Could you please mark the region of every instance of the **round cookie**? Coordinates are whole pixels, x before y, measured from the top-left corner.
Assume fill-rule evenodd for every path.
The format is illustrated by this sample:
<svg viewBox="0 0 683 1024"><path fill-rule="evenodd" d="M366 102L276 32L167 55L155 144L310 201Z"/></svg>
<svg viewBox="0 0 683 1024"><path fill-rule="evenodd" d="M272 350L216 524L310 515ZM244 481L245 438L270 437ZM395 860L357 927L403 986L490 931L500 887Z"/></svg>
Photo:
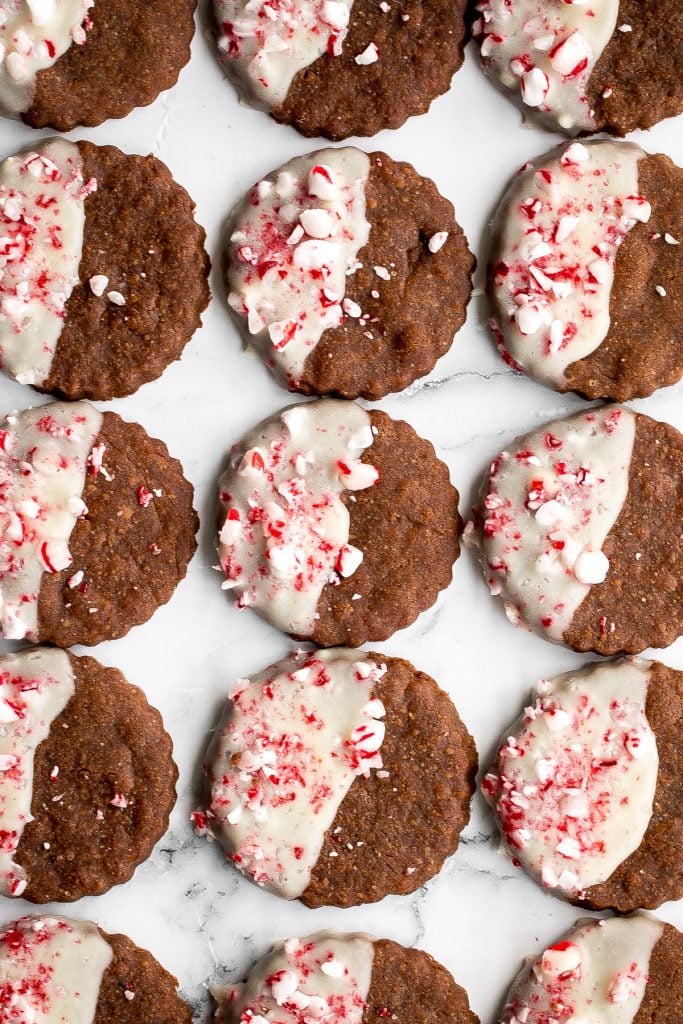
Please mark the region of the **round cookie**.
<svg viewBox="0 0 683 1024"><path fill-rule="evenodd" d="M234 212L225 253L224 272L229 303L245 340L252 343L282 384L297 392L374 400L404 388L431 370L464 322L475 262L450 204L429 179L423 178L408 164L396 163L383 153L366 154L352 147L322 150L292 160L256 184Z"/></svg>
<svg viewBox="0 0 683 1024"><path fill-rule="evenodd" d="M450 974L428 954L420 950L406 948L390 940L375 939L363 934L340 934L329 930L301 939L291 939L275 944L270 952L255 965L243 983L222 987L214 986L211 991L218 1004L216 1019L224 1024L234 1024L258 1014L285 1024L297 1024L303 1010L312 1018L322 1017L331 1024L370 1024L378 1018L433 1024L447 1020L453 1024L478 1024L478 1017L470 1010L466 992L457 985Z"/></svg>
<svg viewBox="0 0 683 1024"><path fill-rule="evenodd" d="M427 676L405 661L340 648L326 651L299 652L250 679L239 679L230 690L230 700L206 754L207 805L192 816L199 830L218 840L230 861L260 886L287 899L299 898L311 908L326 905L348 906L377 901L390 893L413 893L434 875L457 846L459 834L467 822L477 765L475 745L447 695Z"/></svg>
<svg viewBox="0 0 683 1024"><path fill-rule="evenodd" d="M589 399L605 398L622 401L649 395L659 387L673 384L683 376L683 349L680 326L683 315L681 244L683 238L682 171L667 156L647 154L633 143L600 141L565 145L524 167L513 180L494 219L487 290L492 312L491 326L503 357L516 368L563 393L572 389Z"/></svg>
<svg viewBox="0 0 683 1024"><path fill-rule="evenodd" d="M654 1021L671 1022L680 1020L683 1013L683 984L679 967L683 949L683 935L673 927L648 914L638 913L625 917L600 920L581 918L564 937L540 955L528 959L509 992L499 1024L516 1024L519 1020L531 1024L548 1024L552 1020L598 1020L618 1024L650 1024Z"/></svg>
<svg viewBox="0 0 683 1024"><path fill-rule="evenodd" d="M0 634L6 639L24 639L67 647L77 644L91 645L125 635L131 627L146 621L161 604L167 603L184 574L196 547L197 517L192 506L193 488L184 478L180 463L171 457L163 442L149 437L140 425L124 421L113 412L101 413L87 403L52 403L9 416L0 423L0 497L3 506L0 551Z"/></svg>
<svg viewBox="0 0 683 1024"><path fill-rule="evenodd" d="M94 0L47 0L39 5L28 0L18 0L7 7L7 16L0 29L0 113L21 118L35 128L50 127L65 133L80 125L95 126L109 118L121 118L136 107L149 105L160 93L174 85L182 68L189 61L196 0L158 0L152 5L124 0L109 0L95 5Z"/></svg>
<svg viewBox="0 0 683 1024"><path fill-rule="evenodd" d="M683 112L683 85L679 72L683 12L678 0L600 0L596 4L563 0L511 0L503 4L493 0L481 0L475 6L480 15L472 30L480 44L482 65L494 82L505 92L513 96L526 114L546 128L573 136L603 132L621 136L637 129L646 129L663 119Z"/></svg>
<svg viewBox="0 0 683 1024"><path fill-rule="evenodd" d="M0 890L4 896L21 896L34 903L73 901L87 895L97 895L129 879L138 864L147 859L166 829L175 798L177 770L172 758L172 744L158 712L148 704L142 691L128 683L121 673L87 657L79 658L56 648L30 648L20 653L0 656L0 749L3 761L12 766L0 775L0 833L7 837L0 851Z"/></svg>
<svg viewBox="0 0 683 1024"><path fill-rule="evenodd" d="M473 523L468 526L467 536L479 546L483 572L492 593L502 598L509 621L580 652L591 651L602 654L638 653L649 647L665 647L683 632L682 555L676 528L683 514L683 447L680 434L673 427L619 406L604 406L551 423L516 440L493 461Z"/></svg>
<svg viewBox="0 0 683 1024"><path fill-rule="evenodd" d="M7 1008L8 1020L40 1020L48 1024L59 1021L68 1021L74 1024L190 1024L192 1016L190 1008L177 994L177 980L147 952L122 935L109 935L93 923L49 915L24 917L7 926L0 935L0 987L2 991L2 1006Z"/></svg>
<svg viewBox="0 0 683 1024"><path fill-rule="evenodd" d="M6 239L4 273L0 283L0 357L3 370L19 381L68 399L109 399L127 395L159 376L181 353L200 323L200 315L209 301L207 278L210 263L204 249L205 231L194 222L194 204L163 163L152 156L127 155L114 147L51 139L5 160L0 167L0 231Z"/></svg>
<svg viewBox="0 0 683 1024"><path fill-rule="evenodd" d="M409 425L377 411L367 412L354 403L324 399L294 406L261 423L232 450L229 466L220 479L221 515L219 541L220 562L227 578L222 587L237 594L237 608L252 607L282 631L324 647L357 647L368 641L380 641L413 622L451 581L453 564L459 554L460 519L457 510L458 492L451 486L447 467L436 457L432 445L418 436Z"/></svg>
<svg viewBox="0 0 683 1024"><path fill-rule="evenodd" d="M294 126L303 136L340 140L353 136L371 136L386 128L399 128L409 116L425 113L435 98L449 90L452 77L463 63L466 0L448 4L443 0L427 5L411 0L392 5L366 0L285 0L274 7L261 0L213 0L221 64L247 103L269 112L276 121Z"/></svg>
<svg viewBox="0 0 683 1024"><path fill-rule="evenodd" d="M624 913L683 897L683 870L678 853L683 835L679 742L683 716L683 673L656 662L627 658L615 662L593 664L550 680L541 680L522 716L507 729L481 788L494 811L507 851L535 880L559 896L594 910L612 909Z"/></svg>

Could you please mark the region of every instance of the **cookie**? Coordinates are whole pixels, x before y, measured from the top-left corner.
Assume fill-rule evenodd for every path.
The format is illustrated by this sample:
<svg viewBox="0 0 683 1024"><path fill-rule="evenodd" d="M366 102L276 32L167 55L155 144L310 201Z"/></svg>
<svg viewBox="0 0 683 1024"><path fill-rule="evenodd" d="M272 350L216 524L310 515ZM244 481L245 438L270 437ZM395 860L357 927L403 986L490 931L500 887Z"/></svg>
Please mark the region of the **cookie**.
<svg viewBox="0 0 683 1024"><path fill-rule="evenodd" d="M147 952L122 935L108 935L93 923L49 915L24 917L7 926L0 935L0 1007L10 1021L42 1021L49 1024L65 1021L75 1024L185 1024L191 1023L191 1009L177 994L177 980Z"/></svg>
<svg viewBox="0 0 683 1024"><path fill-rule="evenodd" d="M261 887L287 899L299 898L311 908L326 905L348 906L376 901L391 893L412 893L439 871L446 857L456 850L459 834L467 822L477 767L476 747L448 697L429 676L419 672L407 661L339 648L325 651L299 652L252 678L238 680L206 756L207 805L192 816L199 831L219 841L230 861Z"/></svg>
<svg viewBox="0 0 683 1024"><path fill-rule="evenodd" d="M180 357L186 343L200 325L200 315L208 303L208 258L204 250L205 231L193 221L194 205L184 189L174 182L166 166L154 157L127 155L115 148L53 138L6 160L0 167L0 228L4 273L0 283L0 362L5 372L19 381L68 399L124 397L160 375L168 364Z"/></svg>
<svg viewBox="0 0 683 1024"><path fill-rule="evenodd" d="M622 136L636 129L647 129L663 119L683 112L683 84L679 72L683 14L679 0L604 0L597 4L562 0L511 0L503 4L495 0L481 0L475 5L480 17L474 22L473 33L480 43L482 65L493 81L520 104L525 114L546 128L573 136L601 132Z"/></svg>
<svg viewBox="0 0 683 1024"><path fill-rule="evenodd" d="M235 592L237 608L252 607L280 630L323 647L361 645L367 641L380 641L413 622L451 581L453 564L459 554L458 492L451 486L447 467L436 457L432 445L419 437L409 425L377 411L366 412L354 403L324 399L294 406L261 423L232 450L229 466L220 479L221 515L219 541L220 564L227 578L222 588Z"/></svg>
<svg viewBox="0 0 683 1024"><path fill-rule="evenodd" d="M414 0L404 0L392 5L364 0L325 0L320 4L307 0L284 0L275 7L262 0L213 0L221 64L247 103L269 112L276 121L294 126L304 136L339 140L354 136L371 136L386 128L399 128L408 117L427 112L433 99L449 90L452 77L463 63L466 0L447 3L443 0L426 5Z"/></svg>
<svg viewBox="0 0 683 1024"><path fill-rule="evenodd" d="M514 179L499 208L493 226L487 289L492 313L491 326L503 357L517 369L561 392L573 390L590 399L604 398L622 401L648 396L657 388L675 383L683 376L683 348L680 324L683 318L681 242L683 238L683 171L664 155L649 155L632 143L601 141L566 145L525 166Z"/></svg>
<svg viewBox="0 0 683 1024"><path fill-rule="evenodd" d="M270 952L257 963L243 983L211 989L218 1006L216 1021L232 1024L258 1016L277 1020L282 1024L296 1024L304 1013L307 1020L323 1018L331 1024L368 1024L381 1018L425 1024L435 1024L447 1020L453 1024L478 1024L478 1019L469 1007L467 995L446 970L424 951L406 948L392 941L375 939L363 934L343 934L326 931L301 939L291 939L275 944Z"/></svg>
<svg viewBox="0 0 683 1024"><path fill-rule="evenodd" d="M167 602L185 573L196 546L197 517L192 507L193 489L163 443L148 436L140 425L124 421L113 412L101 413L87 403L53 403L8 416L0 425L0 492L2 523L0 534L0 634L6 639L24 639L67 647L77 644L91 645L125 635L131 627L147 620L159 606Z"/></svg>
<svg viewBox="0 0 683 1024"><path fill-rule="evenodd" d="M7 16L0 27L0 114L19 117L35 128L50 127L66 133L79 125L94 126L109 118L122 118L135 107L148 105L162 92L175 84L181 69L189 61L196 0L158 0L152 5L113 0L95 6L94 0L46 0L40 4L19 0L6 7Z"/></svg>
<svg viewBox="0 0 683 1024"><path fill-rule="evenodd" d="M581 918L563 939L526 963L509 992L499 1024L516 1024L519 1020L532 1024L547 1024L561 1016L562 1020L592 1020L620 1024L674 1024L683 1015L683 983L679 969L683 948L683 935L673 927L648 914L638 913L626 917L601 920Z"/></svg>
<svg viewBox="0 0 683 1024"><path fill-rule="evenodd" d="M595 910L613 909L623 913L683 897L683 869L678 855L683 834L679 741L683 717L683 672L638 657L594 664L549 680L541 680L522 716L506 730L491 768L481 786L494 811L507 851L533 878L556 895Z"/></svg>
<svg viewBox="0 0 683 1024"><path fill-rule="evenodd" d="M604 406L551 423L516 440L492 462L482 501L466 534L479 545L482 568L492 594L502 597L509 621L580 652L593 651L600 654L639 653L648 647L665 647L683 632L683 565L678 526L683 516L683 446L680 433L671 426L619 406Z"/></svg>
<svg viewBox="0 0 683 1024"><path fill-rule="evenodd" d="M292 160L256 184L234 212L225 255L224 272L229 304L246 341L251 342L282 384L297 392L374 400L404 388L431 370L464 322L475 262L449 202L408 164L398 164L382 153L366 154L352 147L322 150Z"/></svg>

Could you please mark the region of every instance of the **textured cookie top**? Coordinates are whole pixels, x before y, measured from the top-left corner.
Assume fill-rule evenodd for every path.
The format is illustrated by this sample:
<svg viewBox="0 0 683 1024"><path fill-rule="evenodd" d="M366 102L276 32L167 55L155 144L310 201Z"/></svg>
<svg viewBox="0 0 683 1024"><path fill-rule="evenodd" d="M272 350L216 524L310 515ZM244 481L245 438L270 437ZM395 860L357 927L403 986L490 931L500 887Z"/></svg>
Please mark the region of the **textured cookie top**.
<svg viewBox="0 0 683 1024"><path fill-rule="evenodd" d="M640 659L625 659L614 663L587 667L582 670L539 682L532 702L509 730L483 783L483 792L493 807L508 851L543 885L570 898L584 899L588 888L606 881L640 844L652 818L659 763L657 741L646 714L651 663Z"/></svg>

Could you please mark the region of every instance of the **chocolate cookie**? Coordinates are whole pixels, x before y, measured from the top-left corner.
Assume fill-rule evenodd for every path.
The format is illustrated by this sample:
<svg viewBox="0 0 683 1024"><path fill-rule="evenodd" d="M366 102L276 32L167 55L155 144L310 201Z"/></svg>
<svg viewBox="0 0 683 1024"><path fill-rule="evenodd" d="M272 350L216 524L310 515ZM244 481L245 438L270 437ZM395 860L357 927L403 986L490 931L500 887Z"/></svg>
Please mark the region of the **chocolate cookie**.
<svg viewBox="0 0 683 1024"><path fill-rule="evenodd" d="M232 449L230 463L220 481L221 520L219 542L220 562L227 578L222 587L237 592L237 608L251 606L280 630L323 647L343 645L357 647L369 640L380 641L413 622L421 611L428 609L451 580L453 564L459 554L460 521L457 509L458 495L450 483L447 467L436 457L432 445L417 436L409 425L376 411L368 412L353 403L323 399L289 408L260 424Z"/></svg>
<svg viewBox="0 0 683 1024"><path fill-rule="evenodd" d="M356 148L325 149L291 161L255 185L234 212L224 265L228 300L245 340L252 343L279 380L294 391L373 400L402 389L431 370L465 320L475 262L449 202L440 196L431 180L420 177L409 164L398 164L382 153L365 154Z"/></svg>
<svg viewBox="0 0 683 1024"><path fill-rule="evenodd" d="M191 1023L191 1009L177 994L177 981L147 952L122 935L108 935L91 922L51 916L24 917L6 927L0 935L0 1005L6 1012L8 1020L68 1021L74 1024L186 1024Z"/></svg>
<svg viewBox="0 0 683 1024"><path fill-rule="evenodd" d="M449 90L452 77L463 63L466 0L439 1L426 5L417 0L402 0L392 4L367 0L286 0L274 7L263 0L213 0L222 65L248 104L267 110L276 121L294 126L302 135L340 140L353 136L371 136L386 128L399 128L409 116L426 113L433 99Z"/></svg>
<svg viewBox="0 0 683 1024"><path fill-rule="evenodd" d="M492 462L482 501L467 535L480 545L482 567L491 592L502 597L509 621L576 650L603 654L638 653L648 647L665 647L683 632L683 565L678 526L683 517L683 446L681 436L673 427L619 406L604 406L557 421L516 440Z"/></svg>
<svg viewBox="0 0 683 1024"><path fill-rule="evenodd" d="M0 114L18 116L35 128L50 127L67 132L79 125L94 126L111 117L123 117L135 107L148 105L163 91L174 85L183 66L189 61L196 0L158 0L153 4L115 0L94 4L94 0L46 0L39 4L20 0L6 7L7 16L0 28Z"/></svg>
<svg viewBox="0 0 683 1024"><path fill-rule="evenodd" d="M481 0L475 6L480 15L472 30L480 43L482 64L494 82L519 102L525 112L547 129L573 135L606 132L621 136L637 129L646 129L663 119L683 112L683 84L679 71L683 25L683 11L678 0L605 0L598 4L572 3L565 0L509 0L504 5L492 0Z"/></svg>
<svg viewBox="0 0 683 1024"><path fill-rule="evenodd" d="M508 852L539 883L568 900L593 909L613 909L623 913L683 897L683 869L679 855L683 831L679 742L683 720L683 673L654 662L629 658L610 663L595 664L550 680L541 680L524 714L507 729L482 789L492 806Z"/></svg>
<svg viewBox="0 0 683 1024"><path fill-rule="evenodd" d="M211 990L218 1004L216 1019L224 1024L234 1024L257 1015L278 1020L282 1024L296 1024L304 1010L310 1018L322 1017L331 1024L371 1024L380 1018L417 1024L436 1024L447 1021L457 1024L478 1024L478 1018L470 1009L466 993L443 967L424 951L406 948L392 941L375 939L363 934L342 934L326 931L301 939L290 939L274 945L270 953L256 964L244 983Z"/></svg>
<svg viewBox="0 0 683 1024"><path fill-rule="evenodd" d="M169 363L181 357L184 346L200 324L200 315L208 302L208 258L203 248L205 233L193 220L194 205L184 189L174 182L166 166L154 157L128 156L115 148L53 138L0 164L0 232L5 235L4 273L0 282L0 366L16 380L69 399L108 399L128 395L160 375Z"/></svg>
<svg viewBox="0 0 683 1024"><path fill-rule="evenodd" d="M207 806L192 816L199 831L219 840L229 860L260 886L288 899L299 898L311 908L326 905L348 906L380 900L389 893L412 893L434 875L457 846L459 833L467 822L477 767L476 747L451 702L430 677L418 671L407 661L338 648L330 651L300 652L248 680L238 680L230 690L230 701L206 755Z"/></svg>
<svg viewBox="0 0 683 1024"><path fill-rule="evenodd" d="M649 914L638 913L626 917L601 920L580 918L565 937L525 964L510 990L499 1024L516 1024L519 1020L532 1024L549 1024L550 1019L608 1021L617 1024L651 1024L655 1021L670 1024L680 1020L683 1013L683 982L679 968L683 950L683 934Z"/></svg>
<svg viewBox="0 0 683 1024"><path fill-rule="evenodd" d="M87 403L54 403L8 416L0 425L0 497L2 504L0 537L0 632L5 639L24 639L67 647L78 643L90 645L125 635L131 627L145 621L172 596L196 547L197 517L192 507L193 489L163 443L148 436L143 428L110 412L101 413Z"/></svg>
<svg viewBox="0 0 683 1024"><path fill-rule="evenodd" d="M649 395L658 387L673 384L683 376L683 292L680 242L683 238L682 170L664 155L649 156L633 143L602 141L566 145L526 166L513 181L500 206L493 225L488 290L493 316L491 326L503 357L515 367L561 392L575 390L589 399L608 398L623 401Z"/></svg>

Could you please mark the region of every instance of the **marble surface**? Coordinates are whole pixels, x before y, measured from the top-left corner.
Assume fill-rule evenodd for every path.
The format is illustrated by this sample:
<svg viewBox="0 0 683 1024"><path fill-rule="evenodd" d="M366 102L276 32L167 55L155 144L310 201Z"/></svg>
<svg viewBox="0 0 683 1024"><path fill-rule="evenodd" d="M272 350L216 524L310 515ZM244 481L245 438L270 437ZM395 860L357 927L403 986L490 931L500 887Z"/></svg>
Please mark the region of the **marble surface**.
<svg viewBox="0 0 683 1024"><path fill-rule="evenodd" d="M122 640L101 645L93 654L124 671L163 712L181 771L178 802L168 833L131 882L103 896L56 910L96 919L108 931L122 931L153 952L177 977L200 1022L209 1020L208 980L235 979L275 938L329 927L365 931L429 950L465 987L482 1022L491 1022L522 957L556 936L577 917L576 911L543 892L498 852L492 821L478 794L459 849L436 879L413 896L344 911L287 904L247 883L224 863L216 846L193 836L188 817L196 801L200 755L230 680L262 668L288 651L291 644L249 611L237 612L219 586L213 532L217 474L228 449L244 429L289 401L253 355L244 353L223 305L218 274L213 274L214 300L180 362L132 397L110 405L125 418L139 420L151 434L164 439L196 487L196 504L202 519L200 549L170 604ZM123 120L72 135L159 156L194 197L212 256L217 257L225 215L244 189L278 164L316 145L240 104L216 63L202 22L193 45L192 59L175 89ZM379 648L410 659L450 692L486 764L498 735L514 717L535 679L580 665L581 657L511 627L486 590L468 551L455 566L453 584L430 611ZM466 326L430 376L379 405L429 438L448 465L466 511L480 474L493 455L518 433L584 406L579 398L560 396L511 372L499 359L485 330L480 271ZM448 95L437 100L428 114L360 145L415 163L452 201L481 264L485 259L487 222L508 178L524 161L552 147L558 137L522 126L518 113L483 79L471 50ZM680 119L633 137L649 150L666 152L683 165L683 136ZM683 387L678 385L634 406L683 429ZM3 411L44 401L29 389L0 378L0 407ZM1 122L0 153L3 157L39 136L26 126ZM683 669L683 640L660 655L668 663ZM2 922L32 909L21 901L3 903ZM683 904L662 907L661 915L683 929Z"/></svg>

